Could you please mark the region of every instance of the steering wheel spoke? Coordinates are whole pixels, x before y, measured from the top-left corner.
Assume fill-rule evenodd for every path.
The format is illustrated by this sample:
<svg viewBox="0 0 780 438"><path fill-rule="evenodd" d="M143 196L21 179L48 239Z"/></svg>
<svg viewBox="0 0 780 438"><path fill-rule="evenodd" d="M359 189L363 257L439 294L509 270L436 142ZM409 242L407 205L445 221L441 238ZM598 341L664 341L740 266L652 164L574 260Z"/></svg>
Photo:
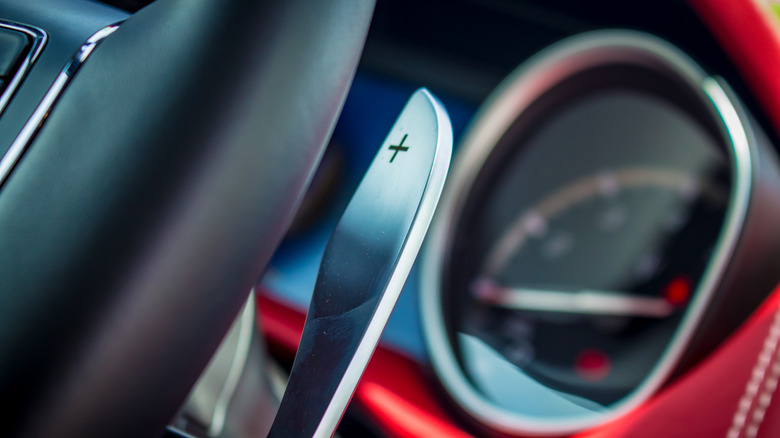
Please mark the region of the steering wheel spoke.
<svg viewBox="0 0 780 438"><path fill-rule="evenodd" d="M340 1L159 0L129 18L95 50L59 95L0 189L0 393L12 407L1 414L11 434L21 436L101 436L109 429L113 436L154 436L162 433L208 361L286 230L333 128L355 71L373 8L372 2ZM127 17L119 11L84 0L62 2L14 0L0 8L0 17L40 27L52 37L0 120L1 141L17 135L78 46L99 28Z"/></svg>

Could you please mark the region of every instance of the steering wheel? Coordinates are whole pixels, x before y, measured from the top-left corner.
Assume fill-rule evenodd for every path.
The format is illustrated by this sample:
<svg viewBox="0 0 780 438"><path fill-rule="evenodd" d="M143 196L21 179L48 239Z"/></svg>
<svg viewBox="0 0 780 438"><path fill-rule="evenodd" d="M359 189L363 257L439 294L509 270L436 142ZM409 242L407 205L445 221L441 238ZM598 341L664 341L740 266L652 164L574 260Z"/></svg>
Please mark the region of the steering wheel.
<svg viewBox="0 0 780 438"><path fill-rule="evenodd" d="M34 128L28 144L0 189L0 389L5 407L1 414L6 434L27 437L160 436L209 360L288 227L333 128L357 66L374 5L372 1L346 0L319 2L300 0L159 0L126 20L100 43L64 85ZM10 0L0 7L1 18L52 30L40 58L28 73L29 87L64 68L67 58L50 56L45 52L74 53L62 37L68 29L94 27L90 7L112 17L119 13L86 0ZM28 115L32 95L24 82L5 112L4 130L21 114Z"/></svg>

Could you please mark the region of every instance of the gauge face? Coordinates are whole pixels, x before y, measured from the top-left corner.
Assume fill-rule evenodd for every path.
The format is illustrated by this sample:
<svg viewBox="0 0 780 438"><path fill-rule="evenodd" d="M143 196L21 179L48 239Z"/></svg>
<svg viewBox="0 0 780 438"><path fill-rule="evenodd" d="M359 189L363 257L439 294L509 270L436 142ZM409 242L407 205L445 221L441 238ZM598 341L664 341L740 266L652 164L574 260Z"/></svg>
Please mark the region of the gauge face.
<svg viewBox="0 0 780 438"><path fill-rule="evenodd" d="M446 292L450 297L448 312L451 339L466 376L490 398L510 409L517 403L517 391L528 391L527 384L560 395L575 413L583 409L600 411L626 397L648 376L668 346L708 264L723 223L728 199L728 159L710 132L678 106L642 89L609 86L570 99L535 123L530 132L509 132L485 166L464 209L462 221L455 233ZM535 416L566 409L540 404L529 409ZM523 377L514 391L507 391L507 382L513 381L507 374ZM505 372L483 372L500 364Z"/></svg>
<svg viewBox="0 0 780 438"><path fill-rule="evenodd" d="M604 171L578 179L518 213L516 217L495 218L507 226L485 245L487 249L480 268L462 291L464 305L455 308L457 323L455 330L491 348L505 360L542 385L607 407L629 394L647 376L668 343L709 260L721 226L728 192L716 183L682 171L659 168L631 167ZM474 362L465 343L462 362Z"/></svg>
<svg viewBox="0 0 780 438"><path fill-rule="evenodd" d="M677 367L692 333L690 328L712 292L713 260L723 245L723 230L729 214L733 179L730 147L711 108L693 86L645 64L637 65L629 61L590 66L562 78L531 101L492 143L478 143L492 136L477 132L465 154L479 163L461 165L470 173L451 176L460 180L457 192L444 201L451 216L438 225L447 230L433 251L437 272L429 300L423 299L424 320L435 366L459 404L481 419L507 432L565 433L599 423L618 410L657 389ZM502 118L501 108L482 115ZM503 87L514 90L521 99L524 92L520 87ZM491 126L490 121L475 125L477 130ZM499 108L513 97L494 104Z"/></svg>

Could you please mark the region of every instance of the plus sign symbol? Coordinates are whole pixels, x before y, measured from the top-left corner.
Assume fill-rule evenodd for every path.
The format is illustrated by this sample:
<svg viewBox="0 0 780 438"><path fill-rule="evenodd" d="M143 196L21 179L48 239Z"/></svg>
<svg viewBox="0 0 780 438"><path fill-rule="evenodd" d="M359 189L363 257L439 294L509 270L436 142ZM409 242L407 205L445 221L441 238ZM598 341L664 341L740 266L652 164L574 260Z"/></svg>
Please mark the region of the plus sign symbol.
<svg viewBox="0 0 780 438"><path fill-rule="evenodd" d="M390 163L392 163L396 157L399 151L400 152L404 152L408 150L410 146L403 146L405 141L407 138L408 134L405 134L402 139L400 143L397 145L393 145L389 146L389 150L395 151L394 152L394 153L390 160Z"/></svg>

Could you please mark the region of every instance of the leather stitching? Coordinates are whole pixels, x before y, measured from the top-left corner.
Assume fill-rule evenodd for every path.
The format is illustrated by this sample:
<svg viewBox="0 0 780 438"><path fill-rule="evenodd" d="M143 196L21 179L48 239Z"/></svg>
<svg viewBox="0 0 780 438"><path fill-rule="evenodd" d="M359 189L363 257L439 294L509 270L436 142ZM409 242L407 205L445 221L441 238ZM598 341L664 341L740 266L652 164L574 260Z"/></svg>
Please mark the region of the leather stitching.
<svg viewBox="0 0 780 438"><path fill-rule="evenodd" d="M780 377L780 351L778 351L778 342L780 342L780 307L774 313L774 318L765 338L764 342L744 391L732 420L731 426L726 434L726 438L739 438L744 430L746 438L754 438L757 434L767 408L771 400ZM745 428L748 418L750 414L750 422ZM771 367L770 374L767 378L767 371ZM761 389L761 393L759 397L759 389Z"/></svg>
<svg viewBox="0 0 780 438"><path fill-rule="evenodd" d="M769 372L769 376L764 380L764 384L755 404L752 412L749 417L749 423L745 431L746 438L755 438L771 401L780 377L780 349L778 349L771 362ZM780 337L780 326L773 324L771 331L778 332L774 335Z"/></svg>

